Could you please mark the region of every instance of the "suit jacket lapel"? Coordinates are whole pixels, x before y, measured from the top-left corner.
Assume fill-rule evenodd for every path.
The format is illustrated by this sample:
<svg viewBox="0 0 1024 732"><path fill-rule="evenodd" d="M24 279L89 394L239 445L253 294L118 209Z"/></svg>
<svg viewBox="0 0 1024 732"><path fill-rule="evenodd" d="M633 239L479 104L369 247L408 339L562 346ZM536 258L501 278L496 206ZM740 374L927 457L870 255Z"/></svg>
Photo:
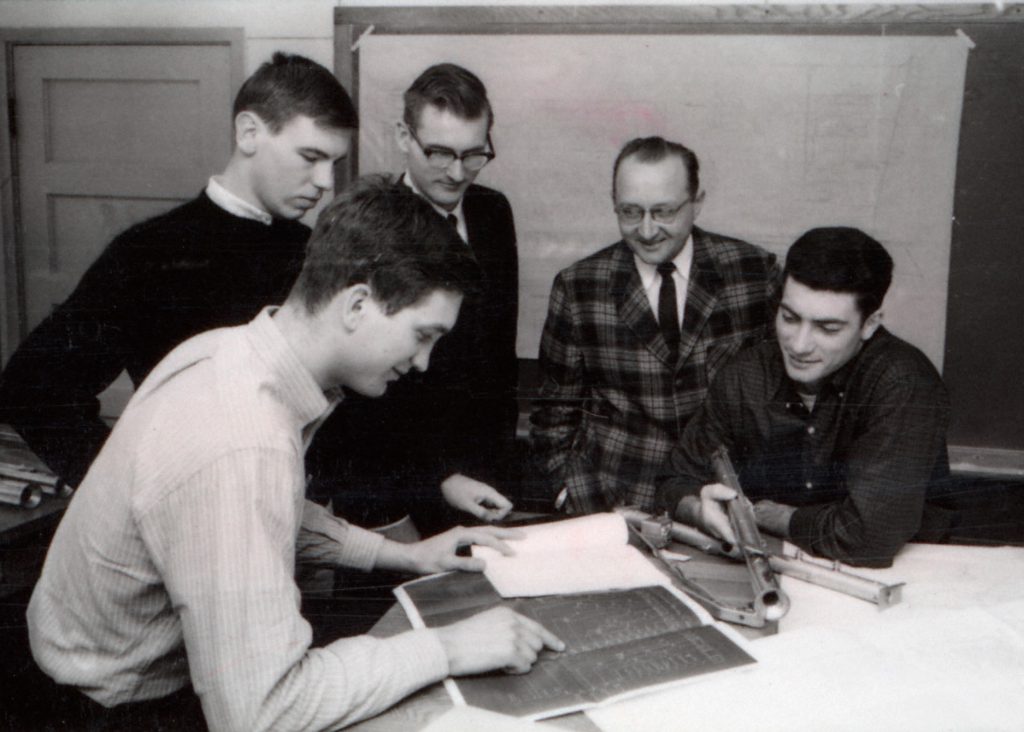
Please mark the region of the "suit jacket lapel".
<svg viewBox="0 0 1024 732"><path fill-rule="evenodd" d="M469 248L473 250L473 254L480 255L476 250L482 237L477 230L480 225L480 218L477 214L477 206L478 200L474 193L473 187L470 185L462 199L462 214L466 221L466 237L469 241Z"/></svg>
<svg viewBox="0 0 1024 732"><path fill-rule="evenodd" d="M466 192L462 201L462 210L466 225L468 244L471 250L478 259L486 257L490 252L486 251L487 237L481 235L481 227L485 225L484 219L483 198L471 186Z"/></svg>
<svg viewBox="0 0 1024 732"><path fill-rule="evenodd" d="M695 226L692 231L693 237L694 253L685 305L682 330L679 349L679 362L683 362L690 354L698 341L706 322L714 310L723 281L709 252L710 243L706 234Z"/></svg>
<svg viewBox="0 0 1024 732"><path fill-rule="evenodd" d="M468 241L471 250L479 257L479 253L473 246L474 241L479 242L483 240L483 237L476 236L476 230L480 224L479 218L476 214L477 208L476 203L478 199L474 194L473 186L470 186L464 195L462 203ZM402 185L407 185L404 176L404 172L394 177L395 182ZM443 216L439 211L438 216Z"/></svg>
<svg viewBox="0 0 1024 732"><path fill-rule="evenodd" d="M613 273L609 284L612 294L615 299L620 320L633 331L638 340L660 360L670 368L674 366L670 361L669 350L652 311L633 259L633 254L626 244L620 242L617 247Z"/></svg>

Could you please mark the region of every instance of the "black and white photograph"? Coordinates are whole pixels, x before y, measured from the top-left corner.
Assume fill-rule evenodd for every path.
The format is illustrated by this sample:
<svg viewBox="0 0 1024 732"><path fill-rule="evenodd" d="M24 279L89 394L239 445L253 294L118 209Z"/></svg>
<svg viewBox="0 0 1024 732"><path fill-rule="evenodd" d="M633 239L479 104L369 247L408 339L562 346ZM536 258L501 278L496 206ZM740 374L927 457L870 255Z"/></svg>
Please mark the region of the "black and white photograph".
<svg viewBox="0 0 1024 732"><path fill-rule="evenodd" d="M1024 295L1024 5L1012 3L854 4L583 0L0 0L0 411L0 732L165 730L423 732L794 730L1019 730L1024 710Z"/></svg>

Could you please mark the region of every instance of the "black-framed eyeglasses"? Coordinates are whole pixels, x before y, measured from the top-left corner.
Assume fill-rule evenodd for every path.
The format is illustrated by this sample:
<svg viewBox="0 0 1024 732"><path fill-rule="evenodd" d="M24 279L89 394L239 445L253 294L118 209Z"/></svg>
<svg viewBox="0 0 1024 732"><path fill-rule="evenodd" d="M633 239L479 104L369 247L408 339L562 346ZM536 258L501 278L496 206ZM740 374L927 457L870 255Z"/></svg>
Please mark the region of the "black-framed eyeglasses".
<svg viewBox="0 0 1024 732"><path fill-rule="evenodd" d="M425 146L419 139L411 126L407 126L410 135L423 152L429 165L436 169L442 170L446 169L458 159L465 169L472 172L476 172L480 170L497 156L489 132L486 139L488 150L472 150L460 154L449 148L441 146Z"/></svg>
<svg viewBox="0 0 1024 732"><path fill-rule="evenodd" d="M659 205L649 209L631 204L616 204L614 210L620 222L631 225L639 224L648 211L653 221L662 224L672 224L681 212L694 199L688 198L676 206Z"/></svg>

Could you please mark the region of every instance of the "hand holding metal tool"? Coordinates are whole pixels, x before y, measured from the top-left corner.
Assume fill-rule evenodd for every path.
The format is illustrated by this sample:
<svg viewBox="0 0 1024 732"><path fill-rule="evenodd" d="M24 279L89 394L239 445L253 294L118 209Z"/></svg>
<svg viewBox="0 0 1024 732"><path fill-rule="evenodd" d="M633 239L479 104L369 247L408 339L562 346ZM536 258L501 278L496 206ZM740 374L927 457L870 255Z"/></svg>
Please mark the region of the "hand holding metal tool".
<svg viewBox="0 0 1024 732"><path fill-rule="evenodd" d="M766 592L760 585L739 579L745 589L725 593L728 597L718 595L713 588L719 583L707 583L708 577L700 569L692 577L688 562L674 561L666 549L672 540L701 549L705 553L741 559L738 549L709 536L698 530L670 519L667 515L655 517L634 508L620 507L615 510L623 516L632 531L670 573L677 585L702 605L717 619L757 628L764 627L768 622L780 618L789 604L786 600L785 608L778 612L777 598L766 596ZM735 581L724 578L729 587L735 587ZM770 606L776 608L769 613ZM735 574L729 570L726 575Z"/></svg>
<svg viewBox="0 0 1024 732"><path fill-rule="evenodd" d="M748 567L754 592L753 615L762 624L779 619L785 615L789 608L789 599L779 586L775 573L770 565L768 548L758 528L755 518L753 505L744 494L725 447L719 447L712 455L711 459L717 480L735 491L737 497L728 502L728 515L738 549Z"/></svg>
<svg viewBox="0 0 1024 732"><path fill-rule="evenodd" d="M799 550L795 556L769 553L757 526L752 505L743 493L727 451L723 446L711 456L717 479L737 492L738 498L729 504L729 517L740 548L753 572L762 577L765 568L874 603L884 609L900 602L903 583L886 584L862 577L844 570L838 562L832 561L827 566L805 559ZM788 610L788 600L783 593L781 597Z"/></svg>

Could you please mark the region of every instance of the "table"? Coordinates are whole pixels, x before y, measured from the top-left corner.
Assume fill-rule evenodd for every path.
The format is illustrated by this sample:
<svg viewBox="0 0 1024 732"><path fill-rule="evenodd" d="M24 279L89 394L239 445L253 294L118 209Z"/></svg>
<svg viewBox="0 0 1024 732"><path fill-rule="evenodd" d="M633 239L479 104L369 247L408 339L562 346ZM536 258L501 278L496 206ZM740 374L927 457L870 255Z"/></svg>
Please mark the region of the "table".
<svg viewBox="0 0 1024 732"><path fill-rule="evenodd" d="M20 591L30 589L36 580L51 537L68 503L68 499L45 494L39 505L31 509L0 504L0 598L7 597ZM7 463L45 469L43 465L28 449L16 434L8 427L0 424L0 460Z"/></svg>
<svg viewBox="0 0 1024 732"><path fill-rule="evenodd" d="M38 576L50 539L67 505L67 500L45 495L40 505L32 509L24 509L0 505L0 598L31 588Z"/></svg>
<svg viewBox="0 0 1024 732"><path fill-rule="evenodd" d="M891 569L854 571L886 583L906 581L902 603L881 612L872 604L790 578L781 579L793 605L780 624L780 632L752 642L758 665L580 714L540 722L538 729L631 732L638 730L761 730L852 730L884 728L907 730L961 729L1020 730L1024 716L1024 548L908 544ZM350 728L359 732L391 732L421 729L452 706L442 686L435 683L385 713ZM374 626L373 635L387 636L411 627L396 605Z"/></svg>
<svg viewBox="0 0 1024 732"><path fill-rule="evenodd" d="M726 675L587 714L605 732L645 729L744 730L755 724L760 731L895 729L906 730L1021 730L1024 718L1024 548L910 544L899 554L892 569L856 571L888 584L905 580L902 603L883 611L868 603L788 578L782 582L792 601L790 613L780 622L780 633L751 644L760 662L748 672Z"/></svg>

